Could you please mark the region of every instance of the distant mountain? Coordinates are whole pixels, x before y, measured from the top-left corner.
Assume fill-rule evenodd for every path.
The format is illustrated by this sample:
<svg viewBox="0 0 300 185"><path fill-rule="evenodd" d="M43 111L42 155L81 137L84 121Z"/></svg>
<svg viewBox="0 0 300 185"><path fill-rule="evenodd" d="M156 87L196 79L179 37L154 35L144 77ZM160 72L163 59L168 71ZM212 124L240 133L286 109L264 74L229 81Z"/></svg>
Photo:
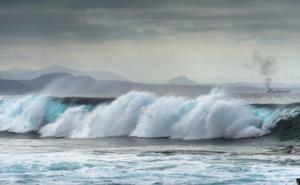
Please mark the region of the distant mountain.
<svg viewBox="0 0 300 185"><path fill-rule="evenodd" d="M3 79L20 80L24 80L33 79L45 74L52 73L67 73L75 75L79 75L88 76L92 78L94 78L98 80L109 80L124 81L128 81L127 79L121 76L108 71L80 71L71 69L64 66L58 65L54 65L38 70L16 69L4 71L0 71L0 78Z"/></svg>
<svg viewBox="0 0 300 185"><path fill-rule="evenodd" d="M197 83L190 79L184 76L180 76L178 77L177 77L167 82L168 84L179 85L198 85Z"/></svg>
<svg viewBox="0 0 300 185"><path fill-rule="evenodd" d="M88 76L82 75L78 75L62 72L50 73L44 74L33 79L16 80L2 79L0 77L0 95L19 95L37 93L58 96L78 96L109 97L115 97L133 90L152 92L161 95L175 95L193 97L209 93L211 89L217 86L229 90L228 92L239 93L245 93L265 92L265 88L262 86L256 86L256 84L233 83L219 84L202 84L190 85L195 83L191 83L189 79L185 78L175 78L172 83L177 82L174 84L156 84L136 83L127 81L105 80L97 80ZM300 91L300 86L293 86L292 91Z"/></svg>
<svg viewBox="0 0 300 185"><path fill-rule="evenodd" d="M79 76L67 73L48 73L40 76L34 79L26 80L14 80L0 79L0 94L9 95L18 95L32 93L39 93L51 95L62 96L104 96L115 97L133 90L153 92L154 93L164 95L198 96L199 95L208 93L214 86L206 85L191 86L183 85L161 84L153 84L135 83L126 81L104 80L96 80L90 77L81 75Z"/></svg>

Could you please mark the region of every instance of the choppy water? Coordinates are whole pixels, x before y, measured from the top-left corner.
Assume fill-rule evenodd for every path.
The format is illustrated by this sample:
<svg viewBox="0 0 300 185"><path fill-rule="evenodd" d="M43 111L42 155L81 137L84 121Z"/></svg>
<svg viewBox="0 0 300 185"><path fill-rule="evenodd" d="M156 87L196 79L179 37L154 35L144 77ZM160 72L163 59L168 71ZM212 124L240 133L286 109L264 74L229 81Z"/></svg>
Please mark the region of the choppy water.
<svg viewBox="0 0 300 185"><path fill-rule="evenodd" d="M0 184L142 184L241 184L293 184L300 173L300 145L296 142L279 142L271 138L243 140L236 141L230 140L190 141L159 139L120 138L92 139L45 139L31 138L27 136L18 136L3 134L0 140Z"/></svg>

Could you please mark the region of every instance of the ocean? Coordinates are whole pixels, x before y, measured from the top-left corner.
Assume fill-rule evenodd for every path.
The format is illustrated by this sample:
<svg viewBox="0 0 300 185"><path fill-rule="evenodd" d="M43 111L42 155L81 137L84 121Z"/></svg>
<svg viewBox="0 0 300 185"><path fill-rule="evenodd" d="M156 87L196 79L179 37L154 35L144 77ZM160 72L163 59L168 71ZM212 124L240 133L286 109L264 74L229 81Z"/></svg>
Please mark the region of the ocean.
<svg viewBox="0 0 300 185"><path fill-rule="evenodd" d="M213 185L254 184L296 184L295 179L300 177L300 127L299 123L300 115L300 106L296 96L292 96L264 95L233 96L220 91L215 91L210 94L192 98L169 96L158 96L150 93L133 91L116 98L96 98L54 97L37 95L17 96L0 96L0 184L153 184L209 184Z"/></svg>

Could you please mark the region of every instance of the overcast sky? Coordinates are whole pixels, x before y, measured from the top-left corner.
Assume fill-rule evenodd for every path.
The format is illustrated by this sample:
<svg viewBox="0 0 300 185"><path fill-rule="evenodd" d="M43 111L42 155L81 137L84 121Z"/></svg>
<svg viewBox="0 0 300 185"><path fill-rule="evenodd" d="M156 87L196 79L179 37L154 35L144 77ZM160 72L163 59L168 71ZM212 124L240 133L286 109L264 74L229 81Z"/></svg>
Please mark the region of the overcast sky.
<svg viewBox="0 0 300 185"><path fill-rule="evenodd" d="M61 64L75 69L88 70L107 70L121 75L133 81L148 82L162 82L183 74L199 82L243 82L261 81L262 77L259 73L246 67L252 60L253 52L257 51L266 56L273 56L279 64L280 69L273 79L278 82L300 82L300 18L300 0L294 0L162 0L0 0L0 68L4 70L14 68L27 68L36 69L55 64Z"/></svg>

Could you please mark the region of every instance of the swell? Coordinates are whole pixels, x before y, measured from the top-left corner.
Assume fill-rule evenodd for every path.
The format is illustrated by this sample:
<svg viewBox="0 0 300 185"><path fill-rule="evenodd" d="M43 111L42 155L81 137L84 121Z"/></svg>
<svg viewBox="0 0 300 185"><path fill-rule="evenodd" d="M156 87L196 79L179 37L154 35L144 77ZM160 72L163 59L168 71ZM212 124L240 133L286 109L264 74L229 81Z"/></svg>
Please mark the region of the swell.
<svg viewBox="0 0 300 185"><path fill-rule="evenodd" d="M274 136L280 139L281 140L299 140L300 138L300 114L297 115L297 116L286 119L282 119L277 122L276 126L272 131L270 135Z"/></svg>
<svg viewBox="0 0 300 185"><path fill-rule="evenodd" d="M256 114L264 123L270 125L271 130L270 131L268 135L274 136L282 140L285 140L300 139L300 105L299 101L294 103L288 104L254 104L250 106L253 107L255 111L253 112L257 112L260 114ZM262 116L258 115L261 114Z"/></svg>
<svg viewBox="0 0 300 185"><path fill-rule="evenodd" d="M298 103L282 105L276 104L251 104L247 105L243 101L232 98L221 92L213 92L207 95L192 99L170 96L158 97L150 93L133 91L122 96L116 99L106 98L76 98L72 97L66 98L35 96L0 98L0 131L18 133L36 132L42 137L90 138L126 136L134 137L153 138L161 137L182 139L186 140L218 138L241 138L258 137L266 135L275 135L282 138L291 139L300 138L299 126L300 104Z"/></svg>

